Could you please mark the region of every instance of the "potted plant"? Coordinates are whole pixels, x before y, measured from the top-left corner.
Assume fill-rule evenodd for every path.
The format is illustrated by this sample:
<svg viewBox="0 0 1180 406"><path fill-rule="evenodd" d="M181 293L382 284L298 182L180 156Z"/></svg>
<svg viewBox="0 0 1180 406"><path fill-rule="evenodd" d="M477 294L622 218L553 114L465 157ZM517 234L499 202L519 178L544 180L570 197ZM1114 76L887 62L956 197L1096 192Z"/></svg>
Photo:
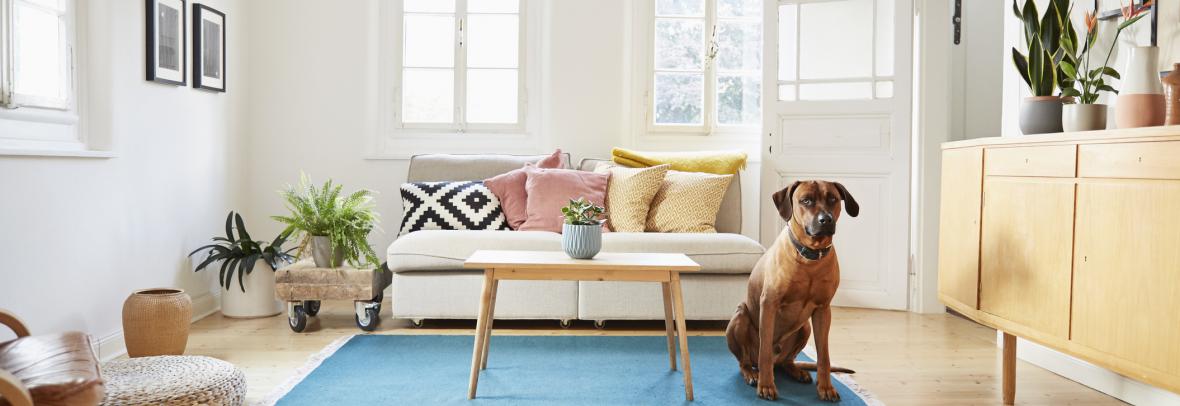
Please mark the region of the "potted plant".
<svg viewBox="0 0 1180 406"><path fill-rule="evenodd" d="M367 264L374 265L381 263L367 240L368 235L376 226L380 216L374 211L372 191L362 189L346 196L342 194L342 186L333 184L330 179L318 188L303 174L299 188L289 187L281 193L290 212L290 216L276 216L272 218L288 226L284 233L300 233L304 234L299 253L305 252L309 244L317 267L328 268L340 267L346 262L357 269Z"/></svg>
<svg viewBox="0 0 1180 406"><path fill-rule="evenodd" d="M226 218L225 227L225 237L213 237L214 243L199 248L190 253L190 257L202 252L207 254L204 260L197 265L195 271L200 271L220 261L218 284L226 290L221 296L223 316L239 318L266 317L281 313L282 305L275 297L275 282L274 271L293 260L288 250L281 248L289 236L289 232L283 232L269 243L262 241L254 241L248 232L240 215L231 211ZM231 289L235 278L237 282L237 289Z"/></svg>
<svg viewBox="0 0 1180 406"><path fill-rule="evenodd" d="M1062 132L1062 98L1054 93L1060 84L1062 88L1071 85L1072 79L1060 72L1059 64L1067 55L1061 44L1063 28L1068 22L1069 0L1051 0L1043 16L1038 14L1034 0L1025 0L1024 7L1018 7L1016 1L1013 0L1013 10L1024 26L1023 36L1028 53L1024 55L1014 46L1012 52L1014 65L1033 95L1025 98L1021 105L1019 122L1022 133L1031 134Z"/></svg>
<svg viewBox="0 0 1180 406"><path fill-rule="evenodd" d="M564 252L572 258L577 259L591 259L601 250L602 226L604 221L605 209L588 201L584 197L576 200L570 200L569 204L561 209L564 219L562 231L562 244Z"/></svg>
<svg viewBox="0 0 1180 406"><path fill-rule="evenodd" d="M1092 53L1098 34L1098 20L1095 11L1085 13L1086 36L1078 51L1077 35L1071 24L1066 26L1061 39L1062 46L1066 51L1066 55L1073 55L1061 61L1060 65L1063 72L1073 79L1074 86L1062 88L1062 93L1075 99L1076 103L1065 104L1063 112L1063 127L1065 131L1081 131L1106 129L1107 105L1096 103L1101 91L1119 94L1119 91L1106 82L1107 77L1121 79L1118 71L1108 65L1116 43L1124 30L1143 17L1140 13L1151 4L1147 4L1123 14L1128 18L1117 26L1114 36L1104 58L1101 66L1091 66Z"/></svg>

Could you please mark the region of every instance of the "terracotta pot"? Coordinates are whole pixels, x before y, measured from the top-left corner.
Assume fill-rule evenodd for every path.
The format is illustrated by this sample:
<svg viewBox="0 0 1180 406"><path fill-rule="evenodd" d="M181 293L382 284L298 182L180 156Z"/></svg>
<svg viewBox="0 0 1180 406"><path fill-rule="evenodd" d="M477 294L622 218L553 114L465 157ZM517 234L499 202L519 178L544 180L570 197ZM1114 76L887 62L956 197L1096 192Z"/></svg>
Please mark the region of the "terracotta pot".
<svg viewBox="0 0 1180 406"><path fill-rule="evenodd" d="M183 290L168 288L137 290L129 296L124 303L122 314L124 340L129 357L137 357L163 355L182 355L185 351L192 315L192 300Z"/></svg>
<svg viewBox="0 0 1180 406"><path fill-rule="evenodd" d="M1064 131L1070 132L1083 131L1102 130L1106 129L1107 113L1107 106L1104 104L1067 104L1063 106L1063 113L1062 122Z"/></svg>
<svg viewBox="0 0 1180 406"><path fill-rule="evenodd" d="M1180 124L1180 63L1175 63L1171 72L1165 77L1162 80L1165 98L1165 125L1173 125Z"/></svg>
<svg viewBox="0 0 1180 406"><path fill-rule="evenodd" d="M1019 124L1022 133L1027 135L1036 134L1062 132L1062 107L1063 103L1060 97L1054 96L1034 96L1025 98L1022 102L1020 108Z"/></svg>
<svg viewBox="0 0 1180 406"><path fill-rule="evenodd" d="M1165 102L1162 83L1156 70L1158 65L1158 47L1132 47L1130 59L1126 68L1121 92L1116 99L1116 123L1119 128L1129 128L1164 125L1165 120Z"/></svg>

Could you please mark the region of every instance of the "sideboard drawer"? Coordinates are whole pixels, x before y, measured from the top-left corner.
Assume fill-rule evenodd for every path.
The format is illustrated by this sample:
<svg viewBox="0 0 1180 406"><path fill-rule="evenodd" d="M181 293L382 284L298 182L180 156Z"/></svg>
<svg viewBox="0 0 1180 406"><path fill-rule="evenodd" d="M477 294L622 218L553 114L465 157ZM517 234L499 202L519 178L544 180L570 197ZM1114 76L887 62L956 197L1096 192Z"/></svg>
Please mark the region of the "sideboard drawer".
<svg viewBox="0 0 1180 406"><path fill-rule="evenodd" d="M1079 177L1100 178L1172 179L1180 179L1180 145L1178 141L1148 142L1105 144L1088 144L1079 146Z"/></svg>
<svg viewBox="0 0 1180 406"><path fill-rule="evenodd" d="M1076 168L1076 145L1053 145L1051 146L1004 147L987 148L985 152L985 175L1048 177L1074 177Z"/></svg>

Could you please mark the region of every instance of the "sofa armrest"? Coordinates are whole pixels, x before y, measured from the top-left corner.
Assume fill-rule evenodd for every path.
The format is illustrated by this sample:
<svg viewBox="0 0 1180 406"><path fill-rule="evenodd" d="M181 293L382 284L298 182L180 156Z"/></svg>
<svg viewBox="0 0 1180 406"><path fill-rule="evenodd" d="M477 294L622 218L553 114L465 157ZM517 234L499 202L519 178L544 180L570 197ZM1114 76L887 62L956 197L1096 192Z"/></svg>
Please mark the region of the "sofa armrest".
<svg viewBox="0 0 1180 406"><path fill-rule="evenodd" d="M33 406L33 401L30 393L21 381L16 377L10 373L4 370L0 370L0 398L13 406Z"/></svg>
<svg viewBox="0 0 1180 406"><path fill-rule="evenodd" d="M0 309L0 324L7 326L19 337L29 336L30 333L26 325L14 314L4 309Z"/></svg>

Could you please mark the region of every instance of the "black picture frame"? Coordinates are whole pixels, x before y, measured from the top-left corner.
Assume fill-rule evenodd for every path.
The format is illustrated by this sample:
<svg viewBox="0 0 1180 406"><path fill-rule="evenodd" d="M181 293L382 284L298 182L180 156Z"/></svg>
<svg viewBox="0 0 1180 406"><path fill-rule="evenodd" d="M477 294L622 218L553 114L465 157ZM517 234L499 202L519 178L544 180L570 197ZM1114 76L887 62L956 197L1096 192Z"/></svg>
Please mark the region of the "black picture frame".
<svg viewBox="0 0 1180 406"><path fill-rule="evenodd" d="M195 88L220 92L226 92L226 50L228 43L226 35L226 15L220 11L199 3L193 3L192 8L192 48L193 56L192 60L193 86ZM220 86L215 82L205 79L206 70L204 65L209 55L205 55L204 44L203 18L206 12L220 16L221 22L219 29L220 46L218 50L220 59L216 62L219 66L216 72L220 77Z"/></svg>
<svg viewBox="0 0 1180 406"><path fill-rule="evenodd" d="M179 2L180 6L176 11L175 22L170 17L169 22L179 25L179 36L174 44L178 48L170 51L176 55L166 55L170 58L176 58L175 63L179 76L172 78L164 77L164 72L160 71L158 61L161 55L160 40L160 26L158 22L161 15L160 0L145 0L145 38L146 50L145 54L146 68L146 80L159 83L180 86L186 86L187 53L184 48L187 42L187 31L184 26L187 19L187 0L171 0Z"/></svg>

